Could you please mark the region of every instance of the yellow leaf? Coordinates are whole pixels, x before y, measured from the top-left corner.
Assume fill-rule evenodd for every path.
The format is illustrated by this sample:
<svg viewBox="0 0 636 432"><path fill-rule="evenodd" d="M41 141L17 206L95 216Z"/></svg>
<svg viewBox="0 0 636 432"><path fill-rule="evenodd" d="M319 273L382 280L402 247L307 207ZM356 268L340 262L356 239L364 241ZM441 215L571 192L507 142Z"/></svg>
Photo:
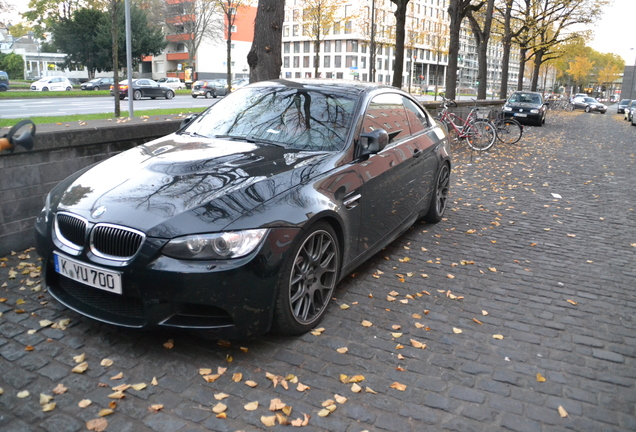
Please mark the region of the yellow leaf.
<svg viewBox="0 0 636 432"><path fill-rule="evenodd" d="M83 352L83 354L76 356L73 357L76 363L83 363L85 360L85 355Z"/></svg>
<svg viewBox="0 0 636 432"><path fill-rule="evenodd" d="M325 417L329 415L332 412L326 409L323 409L319 411L318 414L319 417Z"/></svg>
<svg viewBox="0 0 636 432"><path fill-rule="evenodd" d="M399 300L400 303L404 304L408 304L408 299L403 299Z"/></svg>
<svg viewBox="0 0 636 432"><path fill-rule="evenodd" d="M63 394L69 389L62 384L62 383L60 383L53 389L53 393L57 395Z"/></svg>
<svg viewBox="0 0 636 432"><path fill-rule="evenodd" d="M227 418L227 416L226 412L223 412L218 414L217 413L216 418L225 419Z"/></svg>
<svg viewBox="0 0 636 432"><path fill-rule="evenodd" d="M163 404L153 404L147 409L150 411L154 413L156 413L163 409Z"/></svg>
<svg viewBox="0 0 636 432"><path fill-rule="evenodd" d="M215 374L211 375L206 375L202 377L205 379L207 383L212 382L213 382L217 380L220 376L219 374Z"/></svg>
<svg viewBox="0 0 636 432"><path fill-rule="evenodd" d="M346 354L344 353L348 352L348 348L346 347L342 347L335 350L337 351L337 352L342 354Z"/></svg>
<svg viewBox="0 0 636 432"><path fill-rule="evenodd" d="M420 329L424 327L424 325L418 322L416 322L415 325L416 328Z"/></svg>
<svg viewBox="0 0 636 432"><path fill-rule="evenodd" d="M124 391L117 391L113 393L109 395L108 394L108 398L113 399L123 399L125 396L123 392Z"/></svg>
<svg viewBox="0 0 636 432"><path fill-rule="evenodd" d="M577 302L570 299L568 299L567 302L573 305L577 305L578 304Z"/></svg>
<svg viewBox="0 0 636 432"><path fill-rule="evenodd" d="M220 401L221 400L225 399L225 398L229 397L229 395L224 393L217 393L219 394L215 394L214 397L215 399Z"/></svg>
<svg viewBox="0 0 636 432"><path fill-rule="evenodd" d="M292 409L292 407L290 406L286 406L282 408L283 413L288 416L291 415Z"/></svg>
<svg viewBox="0 0 636 432"><path fill-rule="evenodd" d="M461 334L462 332L462 330L458 328L454 327L453 328L453 332L456 334Z"/></svg>
<svg viewBox="0 0 636 432"><path fill-rule="evenodd" d="M414 313L413 315L412 313L412 318L419 319L423 318L422 317L422 316L416 313Z"/></svg>
<svg viewBox="0 0 636 432"><path fill-rule="evenodd" d="M568 416L568 414L566 410L561 406L559 406L558 409L559 415L563 418Z"/></svg>
<svg viewBox="0 0 636 432"><path fill-rule="evenodd" d="M152 380L151 383L153 386L157 386L158 385L158 381L155 376Z"/></svg>
<svg viewBox="0 0 636 432"><path fill-rule="evenodd" d="M391 384L390 387L396 389L400 391L405 391L407 387L406 385L396 382L395 382Z"/></svg>
<svg viewBox="0 0 636 432"><path fill-rule="evenodd" d="M108 421L106 419L102 418L96 418L98 419L93 419L87 422L86 423L86 428L90 431L97 432L101 432L105 431L108 425Z"/></svg>
<svg viewBox="0 0 636 432"><path fill-rule="evenodd" d="M287 405L278 398L273 398L275 399L271 399L269 409L271 411L276 411L281 410Z"/></svg>
<svg viewBox="0 0 636 432"><path fill-rule="evenodd" d="M251 380L247 380L246 382L245 380L245 384L250 387L253 388L257 386L258 384L255 382Z"/></svg>
<svg viewBox="0 0 636 432"><path fill-rule="evenodd" d="M80 374L85 372L88 368L88 364L87 362L83 362L73 368L71 372Z"/></svg>
<svg viewBox="0 0 636 432"><path fill-rule="evenodd" d="M325 330L325 328L324 327L320 327L322 328L315 329L309 333L313 334L311 335L317 336L321 335Z"/></svg>
<svg viewBox="0 0 636 432"><path fill-rule="evenodd" d="M53 324L53 322L47 319L39 321L40 328L41 327L47 327Z"/></svg>
<svg viewBox="0 0 636 432"><path fill-rule="evenodd" d="M27 390L23 390L23 391L18 392L16 396L21 399L27 398L30 394Z"/></svg>
<svg viewBox="0 0 636 432"><path fill-rule="evenodd" d="M147 387L148 386L144 383L139 383L131 386L134 390L139 391Z"/></svg>
<svg viewBox="0 0 636 432"><path fill-rule="evenodd" d="M53 398L53 396L46 395L44 394L40 394L40 399L39 401L40 405L44 405L50 402Z"/></svg>
<svg viewBox="0 0 636 432"><path fill-rule="evenodd" d="M497 334L493 335L493 338L500 340L501 340L505 337L504 336L500 334Z"/></svg>
<svg viewBox="0 0 636 432"><path fill-rule="evenodd" d="M310 387L299 382L297 386L297 391L302 392L310 389Z"/></svg>
<svg viewBox="0 0 636 432"><path fill-rule="evenodd" d="M340 308L343 310L349 309L350 307L350 306L346 304L342 304L341 306L340 304Z"/></svg>
<svg viewBox="0 0 636 432"><path fill-rule="evenodd" d="M253 411L257 409L259 404L258 401L253 401L255 402L251 402L245 405L244 404L244 409L248 411Z"/></svg>
<svg viewBox="0 0 636 432"><path fill-rule="evenodd" d="M482 315L487 316L489 314L486 310L482 310Z"/></svg>
<svg viewBox="0 0 636 432"><path fill-rule="evenodd" d="M234 373L232 377L232 381L236 382L240 382L242 379L242 373L238 372L239 373Z"/></svg>
<svg viewBox="0 0 636 432"><path fill-rule="evenodd" d="M110 378L112 380L118 380L123 378L123 372L119 372L121 373L117 374Z"/></svg>
<svg viewBox="0 0 636 432"><path fill-rule="evenodd" d="M391 333L391 334L393 338L398 338L402 336L403 334L404 333L400 333L395 332Z"/></svg>
<svg viewBox="0 0 636 432"><path fill-rule="evenodd" d="M363 325L361 326L367 327L371 327L373 325L370 321L366 320L363 320L361 324Z"/></svg>
<svg viewBox="0 0 636 432"><path fill-rule="evenodd" d="M476 230L474 229L470 229L465 232L468 234L472 234L476 232Z"/></svg>
<svg viewBox="0 0 636 432"><path fill-rule="evenodd" d="M376 394L378 393L369 387L366 387L365 390L366 393Z"/></svg>
<svg viewBox="0 0 636 432"><path fill-rule="evenodd" d="M50 403L48 403L44 405L42 405L42 408L43 412L47 412L51 411L56 408L56 403L54 402Z"/></svg>
<svg viewBox="0 0 636 432"><path fill-rule="evenodd" d="M117 402L115 401L111 401L108 405L109 408L114 410L117 406Z"/></svg>
<svg viewBox="0 0 636 432"><path fill-rule="evenodd" d="M348 399L346 397L336 394L335 393L334 398L338 404L344 404Z"/></svg>
<svg viewBox="0 0 636 432"><path fill-rule="evenodd" d="M245 347L241 347L239 348L241 352L247 353L249 350L249 348Z"/></svg>
<svg viewBox="0 0 636 432"><path fill-rule="evenodd" d="M199 374L202 375L210 375L212 372L213 371L209 368L200 368L199 370Z"/></svg>
<svg viewBox="0 0 636 432"><path fill-rule="evenodd" d="M275 415L273 416L261 416L260 421L266 426L271 427L276 425L276 421L277 417Z"/></svg>
<svg viewBox="0 0 636 432"><path fill-rule="evenodd" d="M217 367L217 374L221 375L225 373L227 371L227 367Z"/></svg>
<svg viewBox="0 0 636 432"><path fill-rule="evenodd" d="M82 399L78 404L79 407L81 408L85 408L91 405L92 401L88 399Z"/></svg>
<svg viewBox="0 0 636 432"><path fill-rule="evenodd" d="M361 375L356 375L351 377L350 377L348 382L351 383L355 383L360 382L365 380L365 377Z"/></svg>
<svg viewBox="0 0 636 432"><path fill-rule="evenodd" d="M473 318L473 321L478 324L482 325L483 323L477 319L475 318Z"/></svg>
<svg viewBox="0 0 636 432"><path fill-rule="evenodd" d="M110 359L106 358L102 360L101 359L100 365L104 367L108 367L112 365L113 363L114 362Z"/></svg>
<svg viewBox="0 0 636 432"><path fill-rule="evenodd" d="M112 390L113 390L117 392L122 392L127 390L132 387L131 386L131 385L125 383L118 386L112 388Z"/></svg>
<svg viewBox="0 0 636 432"><path fill-rule="evenodd" d="M329 399L324 401L321 404L322 407L327 407L336 403L335 402L333 399Z"/></svg>
<svg viewBox="0 0 636 432"><path fill-rule="evenodd" d="M454 279L455 277L455 276L451 274L447 274L447 275L446 277L450 279Z"/></svg>
<svg viewBox="0 0 636 432"><path fill-rule="evenodd" d="M114 412L112 409L104 408L99 411L98 416L103 417L107 416L113 413Z"/></svg>
<svg viewBox="0 0 636 432"><path fill-rule="evenodd" d="M359 393L362 389L358 384L354 383L353 385L352 383L351 391L355 393Z"/></svg>
<svg viewBox="0 0 636 432"><path fill-rule="evenodd" d="M220 402L219 401L212 409L212 411L217 414L218 414L225 411L227 408L228 407L224 404Z"/></svg>
<svg viewBox="0 0 636 432"><path fill-rule="evenodd" d="M173 339L170 339L164 343L163 346L168 349L172 349L174 347L174 343Z"/></svg>
<svg viewBox="0 0 636 432"><path fill-rule="evenodd" d="M345 384L349 382L349 377L347 375L341 374L340 375L339 380L343 383Z"/></svg>
<svg viewBox="0 0 636 432"><path fill-rule="evenodd" d="M537 382L546 382L546 378L544 376L543 377L541 373L537 373L536 378Z"/></svg>
<svg viewBox="0 0 636 432"><path fill-rule="evenodd" d="M410 341L413 347L418 348L424 349L426 348L426 344L425 344L413 339L410 339Z"/></svg>
<svg viewBox="0 0 636 432"><path fill-rule="evenodd" d="M392 302L396 300L396 297L393 297L389 295L387 295L387 301Z"/></svg>

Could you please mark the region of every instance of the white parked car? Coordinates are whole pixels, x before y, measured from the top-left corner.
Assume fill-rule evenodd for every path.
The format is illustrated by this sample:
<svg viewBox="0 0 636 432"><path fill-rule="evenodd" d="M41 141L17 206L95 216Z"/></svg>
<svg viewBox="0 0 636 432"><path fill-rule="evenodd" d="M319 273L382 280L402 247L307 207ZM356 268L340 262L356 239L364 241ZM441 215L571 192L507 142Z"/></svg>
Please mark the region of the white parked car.
<svg viewBox="0 0 636 432"><path fill-rule="evenodd" d="M185 84L178 78L174 77L164 77L157 80L158 83L165 87L168 87L174 90L174 89L179 90L185 88Z"/></svg>
<svg viewBox="0 0 636 432"><path fill-rule="evenodd" d="M48 77L44 77L37 81L31 84L30 89L34 91L70 91L74 88L68 78L60 76L50 76Z"/></svg>

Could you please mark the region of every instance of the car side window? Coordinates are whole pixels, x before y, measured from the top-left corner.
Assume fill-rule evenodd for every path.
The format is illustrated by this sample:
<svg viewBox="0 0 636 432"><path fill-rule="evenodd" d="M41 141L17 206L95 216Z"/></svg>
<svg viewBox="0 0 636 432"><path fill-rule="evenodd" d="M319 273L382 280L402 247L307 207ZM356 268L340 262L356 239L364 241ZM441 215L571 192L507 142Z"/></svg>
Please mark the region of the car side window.
<svg viewBox="0 0 636 432"><path fill-rule="evenodd" d="M405 109L402 103L402 96L395 93L385 93L374 97L368 107L364 117L363 126L363 133L367 133L379 129L383 129L389 134L389 143L396 142L410 134L410 131Z"/></svg>
<svg viewBox="0 0 636 432"><path fill-rule="evenodd" d="M402 100L405 107L411 134L415 135L429 127L428 119L422 110L411 100L403 96Z"/></svg>

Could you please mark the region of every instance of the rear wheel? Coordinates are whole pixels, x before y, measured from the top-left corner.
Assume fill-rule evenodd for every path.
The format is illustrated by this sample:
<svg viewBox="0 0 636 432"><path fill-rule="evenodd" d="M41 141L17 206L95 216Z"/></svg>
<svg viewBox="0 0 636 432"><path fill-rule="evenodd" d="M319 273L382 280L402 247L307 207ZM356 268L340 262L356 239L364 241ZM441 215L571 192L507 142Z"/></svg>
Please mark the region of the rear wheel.
<svg viewBox="0 0 636 432"><path fill-rule="evenodd" d="M95 86L93 89L93 90L98 91L100 90L100 87L99 86Z"/></svg>
<svg viewBox="0 0 636 432"><path fill-rule="evenodd" d="M133 93L133 99L136 100L140 100L142 96L142 92L139 90L135 90Z"/></svg>
<svg viewBox="0 0 636 432"><path fill-rule="evenodd" d="M331 226L325 222L319 222L310 228L301 236L285 264L278 282L277 296L273 326L276 331L286 334L303 334L316 326L321 320L326 310L339 276L341 260L337 237Z"/></svg>
<svg viewBox="0 0 636 432"><path fill-rule="evenodd" d="M590 112L590 107L588 106L585 107L585 112L588 113Z"/></svg>
<svg viewBox="0 0 636 432"><path fill-rule="evenodd" d="M211 97L211 93L210 92L206 92L205 94L205 98L209 98Z"/></svg>
<svg viewBox="0 0 636 432"><path fill-rule="evenodd" d="M174 93L172 90L168 90L170 91L167 91L165 95L165 99L167 99L168 100L173 98L175 94Z"/></svg>
<svg viewBox="0 0 636 432"><path fill-rule="evenodd" d="M197 98L197 95L192 95L192 98Z"/></svg>
<svg viewBox="0 0 636 432"><path fill-rule="evenodd" d="M43 86L42 91L49 91L49 88L48 87L44 87Z"/></svg>
<svg viewBox="0 0 636 432"><path fill-rule="evenodd" d="M496 139L496 131L494 126L489 120L479 120L466 124L463 132L466 142L471 149L477 151L487 151L492 147Z"/></svg>
<svg viewBox="0 0 636 432"><path fill-rule="evenodd" d="M425 221L431 223L436 223L441 220L445 211L447 205L450 182L450 169L448 163L443 163L439 170L431 199L430 206L428 211L424 218Z"/></svg>
<svg viewBox="0 0 636 432"><path fill-rule="evenodd" d="M517 142L521 139L523 132L523 128L521 124L517 121L513 119L505 119L499 120L496 124L496 128L497 138L502 142L508 144L513 144Z"/></svg>
<svg viewBox="0 0 636 432"><path fill-rule="evenodd" d="M73 88L69 86L68 88L67 86L65 90L67 91L71 91L72 89Z"/></svg>

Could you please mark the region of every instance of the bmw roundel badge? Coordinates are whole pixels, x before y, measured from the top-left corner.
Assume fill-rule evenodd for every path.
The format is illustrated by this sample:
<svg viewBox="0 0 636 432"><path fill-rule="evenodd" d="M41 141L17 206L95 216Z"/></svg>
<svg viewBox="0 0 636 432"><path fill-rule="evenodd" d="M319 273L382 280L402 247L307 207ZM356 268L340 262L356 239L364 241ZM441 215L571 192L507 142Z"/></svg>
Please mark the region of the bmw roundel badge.
<svg viewBox="0 0 636 432"><path fill-rule="evenodd" d="M94 218L98 218L105 214L107 210L106 206L99 206L92 212L91 216Z"/></svg>

